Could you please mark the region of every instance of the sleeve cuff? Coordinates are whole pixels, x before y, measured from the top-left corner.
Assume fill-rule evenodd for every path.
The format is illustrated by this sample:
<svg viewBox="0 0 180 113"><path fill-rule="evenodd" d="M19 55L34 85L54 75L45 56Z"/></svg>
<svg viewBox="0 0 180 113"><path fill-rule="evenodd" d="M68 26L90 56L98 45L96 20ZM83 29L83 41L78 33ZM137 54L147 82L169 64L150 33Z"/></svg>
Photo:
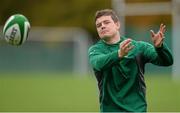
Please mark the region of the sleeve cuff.
<svg viewBox="0 0 180 113"><path fill-rule="evenodd" d="M111 53L112 55L111 54L112 58L112 59L116 60L120 60L119 56L118 55L118 51L115 51Z"/></svg>
<svg viewBox="0 0 180 113"><path fill-rule="evenodd" d="M161 50L166 46L164 42L161 47L156 47L154 48L158 51Z"/></svg>

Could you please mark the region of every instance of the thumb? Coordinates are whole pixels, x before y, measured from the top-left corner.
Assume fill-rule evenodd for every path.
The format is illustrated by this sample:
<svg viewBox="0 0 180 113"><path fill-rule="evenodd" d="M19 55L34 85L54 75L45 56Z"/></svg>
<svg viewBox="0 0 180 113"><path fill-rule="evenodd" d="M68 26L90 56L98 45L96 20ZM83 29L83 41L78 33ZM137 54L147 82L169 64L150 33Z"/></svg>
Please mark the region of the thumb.
<svg viewBox="0 0 180 113"><path fill-rule="evenodd" d="M155 35L154 31L152 30L150 30L151 36L152 37L156 36Z"/></svg>

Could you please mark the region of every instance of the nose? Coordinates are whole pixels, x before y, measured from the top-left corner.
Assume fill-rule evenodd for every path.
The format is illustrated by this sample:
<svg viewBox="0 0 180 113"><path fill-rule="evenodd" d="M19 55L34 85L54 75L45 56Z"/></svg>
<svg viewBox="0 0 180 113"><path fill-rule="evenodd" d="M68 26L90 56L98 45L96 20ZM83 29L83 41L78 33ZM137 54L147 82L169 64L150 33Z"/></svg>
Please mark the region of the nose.
<svg viewBox="0 0 180 113"><path fill-rule="evenodd" d="M105 29L105 26L102 22L101 28L102 30Z"/></svg>

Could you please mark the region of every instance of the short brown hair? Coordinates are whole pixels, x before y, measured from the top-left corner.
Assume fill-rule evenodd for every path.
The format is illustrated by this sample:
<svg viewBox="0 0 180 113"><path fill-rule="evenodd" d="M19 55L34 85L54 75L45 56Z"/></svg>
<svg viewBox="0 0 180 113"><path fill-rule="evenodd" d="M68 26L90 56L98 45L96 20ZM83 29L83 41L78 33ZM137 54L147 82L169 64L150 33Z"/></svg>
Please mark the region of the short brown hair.
<svg viewBox="0 0 180 113"><path fill-rule="evenodd" d="M105 9L101 10L98 10L95 15L95 23L97 19L103 16L111 16L111 17L114 22L118 22L119 20L119 19L116 13L111 9Z"/></svg>

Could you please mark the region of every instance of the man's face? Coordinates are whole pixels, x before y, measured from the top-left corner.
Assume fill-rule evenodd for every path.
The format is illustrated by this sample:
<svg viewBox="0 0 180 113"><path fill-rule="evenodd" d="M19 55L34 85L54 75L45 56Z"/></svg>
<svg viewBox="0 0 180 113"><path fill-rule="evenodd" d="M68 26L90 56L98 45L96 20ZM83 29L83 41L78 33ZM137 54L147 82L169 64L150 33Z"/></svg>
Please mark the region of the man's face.
<svg viewBox="0 0 180 113"><path fill-rule="evenodd" d="M118 23L117 21L116 23L112 20L111 16L102 16L96 20L96 25L97 31L99 35L99 37L103 39L106 38L110 38L114 36L119 31L120 27L119 21Z"/></svg>

